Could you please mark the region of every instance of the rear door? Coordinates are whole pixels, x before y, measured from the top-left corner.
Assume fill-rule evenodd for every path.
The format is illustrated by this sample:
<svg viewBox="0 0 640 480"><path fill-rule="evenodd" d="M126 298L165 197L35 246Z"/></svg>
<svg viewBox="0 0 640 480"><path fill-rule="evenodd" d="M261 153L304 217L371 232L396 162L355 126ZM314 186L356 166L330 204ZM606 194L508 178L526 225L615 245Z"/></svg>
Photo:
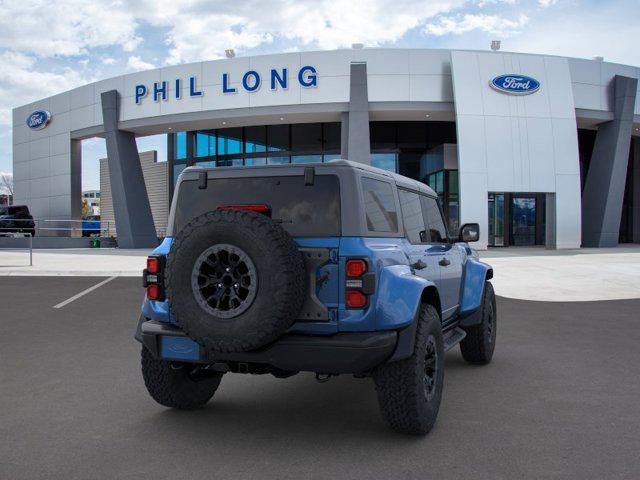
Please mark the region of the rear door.
<svg viewBox="0 0 640 480"><path fill-rule="evenodd" d="M459 306L460 296L460 287L462 275L462 259L458 248L450 241L441 210L435 197L420 195L423 213L427 227L427 235L430 247L428 253L436 261L440 276L440 286L439 291L442 305L443 321L445 321L456 313Z"/></svg>
<svg viewBox="0 0 640 480"><path fill-rule="evenodd" d="M339 290L340 282L337 256L341 234L340 182L338 176L317 174L310 185L303 175L276 175L250 176L234 171L239 176L210 178L206 184L206 188L199 188L199 180L184 180L180 183L173 218L173 236L177 233L195 217L222 207L254 205L265 205L269 208L271 218L279 223L295 241L302 252L307 268L307 283L310 289L299 319L306 321L326 322L340 303Z"/></svg>
<svg viewBox="0 0 640 480"><path fill-rule="evenodd" d="M400 188L398 190L403 220L405 237L408 243L406 247L407 254L416 275L432 281L438 286L440 282L440 273L436 257L428 254L430 247L426 241L426 232L427 230L424 217L422 213L420 194Z"/></svg>

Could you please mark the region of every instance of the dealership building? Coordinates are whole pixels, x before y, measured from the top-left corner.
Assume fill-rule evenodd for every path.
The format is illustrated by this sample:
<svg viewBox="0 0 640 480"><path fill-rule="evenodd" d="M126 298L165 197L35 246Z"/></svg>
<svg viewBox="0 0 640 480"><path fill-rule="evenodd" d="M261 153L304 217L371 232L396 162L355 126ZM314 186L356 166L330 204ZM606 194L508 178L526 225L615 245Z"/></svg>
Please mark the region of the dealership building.
<svg viewBox="0 0 640 480"><path fill-rule="evenodd" d="M190 164L219 167L322 162L343 158L397 172L429 184L438 194L452 234L464 223L477 222L482 227L479 246L544 245L550 248L603 247L625 242L640 243L640 68L602 61L507 52L378 48L279 54L199 62L134 73L96 82L13 109L13 166L16 204L27 204L35 218L56 220L79 219L81 208L81 140L93 137L105 137L108 157L104 164L110 206L102 193L102 207L113 214L120 247L155 245L179 173ZM155 162L155 154L138 154L135 137L168 133L168 162L156 170L141 163ZM149 197L148 190L168 192ZM144 184L153 175L154 186Z"/></svg>

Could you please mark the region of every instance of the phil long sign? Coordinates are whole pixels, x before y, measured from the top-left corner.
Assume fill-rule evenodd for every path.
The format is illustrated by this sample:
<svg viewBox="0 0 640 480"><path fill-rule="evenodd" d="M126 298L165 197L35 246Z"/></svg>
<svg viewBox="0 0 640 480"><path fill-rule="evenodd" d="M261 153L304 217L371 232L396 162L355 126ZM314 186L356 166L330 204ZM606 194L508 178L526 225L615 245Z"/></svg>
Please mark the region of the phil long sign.
<svg viewBox="0 0 640 480"><path fill-rule="evenodd" d="M511 95L528 95L537 92L540 88L540 82L533 78L525 75L517 74L505 74L493 78L489 83L494 90Z"/></svg>
<svg viewBox="0 0 640 480"><path fill-rule="evenodd" d="M226 95L234 94L241 90L251 93L257 91L261 88L268 88L272 91L286 90L291 82L298 82L302 88L312 88L317 86L318 78L317 71L314 66L306 65L294 72L289 72L287 68L272 68L267 72L260 73L254 70L246 71L240 78L231 78L230 73L223 73L220 80L220 84L214 87ZM140 105L148 97L152 98L154 102L166 101L172 98L179 100L184 96L199 97L204 94L204 90L199 85L197 77L193 76L185 79L179 78L146 84L136 84L134 94L136 104ZM185 90L183 94L183 85Z"/></svg>

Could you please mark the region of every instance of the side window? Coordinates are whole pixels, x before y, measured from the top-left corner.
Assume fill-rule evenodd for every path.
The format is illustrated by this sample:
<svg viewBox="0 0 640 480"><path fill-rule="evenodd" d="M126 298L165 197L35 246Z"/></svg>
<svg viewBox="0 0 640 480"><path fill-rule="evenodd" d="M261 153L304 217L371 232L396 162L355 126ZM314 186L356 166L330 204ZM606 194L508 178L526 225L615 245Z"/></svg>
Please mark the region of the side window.
<svg viewBox="0 0 640 480"><path fill-rule="evenodd" d="M392 185L386 182L363 177L362 181L364 206L368 230L376 232L397 232L398 228L397 214L394 199Z"/></svg>
<svg viewBox="0 0 640 480"><path fill-rule="evenodd" d="M402 216L406 235L409 242L413 244L418 244L426 241L425 229L425 221L422 213L420 197L417 193L399 189L399 194Z"/></svg>
<svg viewBox="0 0 640 480"><path fill-rule="evenodd" d="M431 243L444 243L448 242L448 237L447 232L440 209L435 198L425 196L421 194L420 198L422 205L422 209L426 224L428 225L427 241Z"/></svg>

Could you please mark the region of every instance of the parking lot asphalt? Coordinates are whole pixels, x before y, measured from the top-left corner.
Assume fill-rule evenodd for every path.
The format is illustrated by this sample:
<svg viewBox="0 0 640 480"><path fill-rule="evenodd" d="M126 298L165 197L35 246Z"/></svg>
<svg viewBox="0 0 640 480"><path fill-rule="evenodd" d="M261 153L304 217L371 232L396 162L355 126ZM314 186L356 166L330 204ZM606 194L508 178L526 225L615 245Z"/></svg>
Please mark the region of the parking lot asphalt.
<svg viewBox="0 0 640 480"><path fill-rule="evenodd" d="M457 348L447 354L443 401L436 427L426 438L403 437L387 429L379 414L373 382L343 375L321 385L308 373L280 381L270 376L226 375L217 394L205 409L189 412L170 411L154 403L145 390L139 368L140 347L132 338L142 294L138 278L118 278L56 310L52 307L105 279L80 277L0 277L0 479L162 479L167 478L354 479L472 478L476 479L553 478L603 479L638 478L640 463L640 300L558 303L531 302L499 298L498 341L493 363L482 368L465 365Z"/></svg>

